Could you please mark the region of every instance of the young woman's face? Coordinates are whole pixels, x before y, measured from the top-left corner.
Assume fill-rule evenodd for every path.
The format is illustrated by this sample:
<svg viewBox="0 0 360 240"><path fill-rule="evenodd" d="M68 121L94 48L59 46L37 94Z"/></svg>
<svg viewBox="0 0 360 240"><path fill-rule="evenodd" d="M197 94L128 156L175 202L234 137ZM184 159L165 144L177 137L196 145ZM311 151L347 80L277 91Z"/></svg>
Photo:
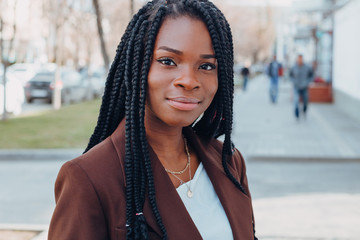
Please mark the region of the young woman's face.
<svg viewBox="0 0 360 240"><path fill-rule="evenodd" d="M146 110L146 116L147 120L163 123L169 126L187 126L194 122L210 105L218 88L218 84L217 63L210 36L205 24L199 20L185 16L165 19L160 29L156 39L150 70L148 76L148 88Z"/></svg>

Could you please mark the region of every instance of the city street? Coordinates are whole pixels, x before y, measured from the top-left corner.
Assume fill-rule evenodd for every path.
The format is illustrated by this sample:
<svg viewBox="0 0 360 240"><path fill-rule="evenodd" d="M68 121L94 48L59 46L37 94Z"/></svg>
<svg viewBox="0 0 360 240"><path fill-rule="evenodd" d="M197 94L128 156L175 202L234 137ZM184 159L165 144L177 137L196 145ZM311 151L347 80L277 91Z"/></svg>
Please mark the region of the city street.
<svg viewBox="0 0 360 240"><path fill-rule="evenodd" d="M53 192L56 175L64 161L51 160L31 161L8 161L4 160L0 162L0 223L6 224L10 223L19 224L48 224L54 205L54 196Z"/></svg>
<svg viewBox="0 0 360 240"><path fill-rule="evenodd" d="M258 234L265 239L276 236L277 231L284 227L283 223L287 221L287 228L293 229L294 235L307 225L317 224L320 232L322 226L321 222L317 222L322 216L304 221L303 213L314 213L318 209L325 211L324 215L331 215L332 211L339 212L344 211L355 205L346 206L346 199L340 199L345 194L349 194L359 200L360 192L360 163L306 163L250 161L247 165L247 172L253 200ZM58 160L26 161L2 161L0 163L0 224L48 224L54 207L54 199L53 188L57 172L64 161ZM359 218L360 208L357 200L353 214ZM338 198L336 206L333 202L332 206L324 205L324 201L329 201ZM332 227L334 231L345 224ZM352 226L351 219L348 219L347 226ZM279 220L280 215L286 219ZM334 233L329 230L328 236ZM280 211L273 214L275 209ZM314 208L313 204L320 204ZM320 236L326 236L321 232Z"/></svg>
<svg viewBox="0 0 360 240"><path fill-rule="evenodd" d="M199 128L214 127L214 131L228 133L218 138L237 149L244 160L242 175L246 174L250 191L247 200L252 201L255 236L260 240L360 240L360 69L358 65L360 34L357 25L360 21L360 0L239 0L203 1L199 0L143 1L116 1L109 5L107 1L17 1L5 0L0 2L0 121L0 189L0 240L48 240L49 225L55 206L54 186L59 170L64 163L81 155L90 138L92 143L109 135L126 110L126 136L131 135L131 146L139 147L144 141L135 129L145 122L136 115L143 110L142 99L146 106L146 136L155 150L157 144L162 148L165 157L171 153L173 163L161 158L163 166L178 171L181 160L187 156L188 163L181 172L167 171L177 182L189 168L191 181L194 161L190 155L200 162L210 161L197 153L196 146L185 144L185 153L174 144L159 145L173 135L171 129L166 134L158 129L180 118L205 124ZM139 199L137 186L147 188L137 174L138 163L130 163L125 170L127 174L132 164L135 181L127 181L127 187L134 185L133 199ZM235 213L241 226L231 226L237 238L244 238L244 217L249 216L250 211ZM231 200L238 204L225 211L229 220L243 203ZM220 238L205 230L204 234L198 226L202 236L207 240ZM61 229L53 238L64 238L66 229ZM135 204L134 213L142 216L142 209ZM127 229L133 229L133 219L127 219ZM127 232L128 238L138 234L135 223L135 232ZM115 229L114 235L123 234L123 229ZM167 224L163 218L166 230L177 225ZM217 127L212 118L223 121ZM242 176L240 186L247 179ZM164 207L159 205L162 217ZM176 235L185 239L182 232ZM190 181L188 191L193 191ZM226 198L220 204L227 205ZM231 89L234 82L234 95Z"/></svg>
<svg viewBox="0 0 360 240"><path fill-rule="evenodd" d="M296 121L292 114L291 87L286 81L281 84L279 101L276 106L269 103L266 76L261 76L251 80L247 93L237 89L235 95L235 104L233 140L236 146L244 155L247 165L247 174L253 201L257 235L261 239L358 239L360 232L358 225L360 221L360 151L359 147L360 131L360 124L337 110L330 104L311 104L307 118ZM48 225L55 205L53 189L57 173L64 162L81 153L81 150L40 150L31 151L21 150L10 151L4 150L0 151L0 227L6 224L14 224L14 226L35 225L41 224ZM45 157L56 156L57 153L62 153L63 158Z"/></svg>

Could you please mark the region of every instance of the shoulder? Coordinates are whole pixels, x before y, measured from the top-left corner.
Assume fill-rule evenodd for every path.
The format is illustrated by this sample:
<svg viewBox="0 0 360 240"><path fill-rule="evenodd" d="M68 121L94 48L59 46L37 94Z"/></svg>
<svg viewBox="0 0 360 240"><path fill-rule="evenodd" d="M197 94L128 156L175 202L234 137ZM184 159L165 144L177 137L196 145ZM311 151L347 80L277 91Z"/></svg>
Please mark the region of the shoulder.
<svg viewBox="0 0 360 240"><path fill-rule="evenodd" d="M233 153L232 155L228 157L228 163L229 165L232 169L234 171L241 177L242 174L245 170L245 161L242 155L238 149L234 147L233 149ZM222 153L223 147L223 142L217 139L211 139L208 146L214 149L220 158L220 162L221 160Z"/></svg>

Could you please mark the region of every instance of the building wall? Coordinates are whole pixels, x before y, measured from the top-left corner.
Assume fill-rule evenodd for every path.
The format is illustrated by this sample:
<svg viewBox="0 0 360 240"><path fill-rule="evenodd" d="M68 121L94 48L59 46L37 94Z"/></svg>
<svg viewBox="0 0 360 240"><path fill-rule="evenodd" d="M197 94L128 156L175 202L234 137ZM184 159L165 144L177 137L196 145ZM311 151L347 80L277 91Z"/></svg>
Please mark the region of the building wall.
<svg viewBox="0 0 360 240"><path fill-rule="evenodd" d="M335 13L334 32L334 47L333 70L333 86L335 90L340 92L351 99L359 102L358 109L360 109L360 67L359 63L360 53L360 26L359 28L360 20L360 0L353 0Z"/></svg>

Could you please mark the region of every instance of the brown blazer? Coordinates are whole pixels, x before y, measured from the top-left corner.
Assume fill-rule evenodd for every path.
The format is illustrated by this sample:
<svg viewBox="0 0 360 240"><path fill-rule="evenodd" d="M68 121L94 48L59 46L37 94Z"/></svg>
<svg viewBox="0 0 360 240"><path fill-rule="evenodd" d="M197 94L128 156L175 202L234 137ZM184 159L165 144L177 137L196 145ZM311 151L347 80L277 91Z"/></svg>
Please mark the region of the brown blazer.
<svg viewBox="0 0 360 240"><path fill-rule="evenodd" d="M126 218L124 159L125 133L123 120L116 131L109 137L86 153L75 159L64 164L59 173L55 185L55 191L56 207L51 220L48 240L121 240L126 239L126 230L125 226ZM189 142L195 150L206 171L223 206L230 223L235 240L253 240L252 209L251 198L238 190L225 174L221 162L221 156L222 144L215 139L208 141L201 140L190 128L186 128L184 132ZM158 208L170 240L198 240L202 238L193 222L176 190L153 150L150 147L150 156L152 163ZM244 161L237 149L230 162L230 172L240 181L248 192L248 186ZM150 239L161 239L162 234L153 215L148 198L146 198L144 206L144 215L149 226L149 233Z"/></svg>

